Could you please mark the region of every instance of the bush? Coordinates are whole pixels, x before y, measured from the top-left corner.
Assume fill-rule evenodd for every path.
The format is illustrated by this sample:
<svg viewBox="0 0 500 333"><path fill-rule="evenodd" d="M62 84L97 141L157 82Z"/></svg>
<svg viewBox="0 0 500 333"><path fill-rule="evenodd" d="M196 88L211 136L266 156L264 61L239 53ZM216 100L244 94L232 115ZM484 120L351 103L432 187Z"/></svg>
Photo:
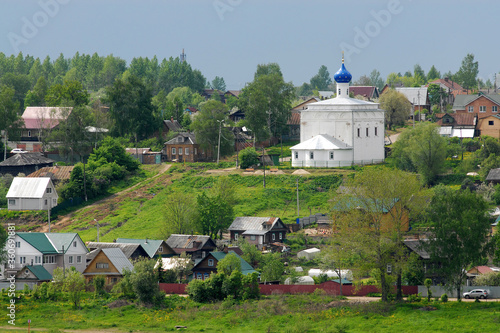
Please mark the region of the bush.
<svg viewBox="0 0 500 333"><path fill-rule="evenodd" d="M250 167L259 163L259 158L258 160L259 155L255 149L256 148L250 147L248 147L244 149L239 153L240 169L245 169Z"/></svg>
<svg viewBox="0 0 500 333"><path fill-rule="evenodd" d="M412 294L407 297L408 302L421 302L422 298L420 293L416 294Z"/></svg>
<svg viewBox="0 0 500 333"><path fill-rule="evenodd" d="M448 301L448 297L446 293L445 293L441 295L441 301L445 303Z"/></svg>

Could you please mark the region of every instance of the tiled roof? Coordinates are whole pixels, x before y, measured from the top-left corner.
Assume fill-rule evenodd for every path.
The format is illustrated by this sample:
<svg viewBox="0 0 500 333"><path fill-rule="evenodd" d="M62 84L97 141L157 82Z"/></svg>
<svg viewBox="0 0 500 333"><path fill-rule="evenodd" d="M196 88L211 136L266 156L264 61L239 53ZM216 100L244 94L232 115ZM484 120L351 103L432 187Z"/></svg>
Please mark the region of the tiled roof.
<svg viewBox="0 0 500 333"><path fill-rule="evenodd" d="M287 122L287 125L300 125L300 122L301 116L299 112L292 112L290 117Z"/></svg>
<svg viewBox="0 0 500 333"><path fill-rule="evenodd" d="M27 176L28 177L33 178L44 177L48 177L52 179L53 180L69 180L70 178L70 174L75 166L54 166L52 167L43 167Z"/></svg>
<svg viewBox="0 0 500 333"><path fill-rule="evenodd" d="M0 163L0 166L20 166L35 165L48 164L52 164L56 161L45 157L40 153L19 153L12 156L4 161Z"/></svg>

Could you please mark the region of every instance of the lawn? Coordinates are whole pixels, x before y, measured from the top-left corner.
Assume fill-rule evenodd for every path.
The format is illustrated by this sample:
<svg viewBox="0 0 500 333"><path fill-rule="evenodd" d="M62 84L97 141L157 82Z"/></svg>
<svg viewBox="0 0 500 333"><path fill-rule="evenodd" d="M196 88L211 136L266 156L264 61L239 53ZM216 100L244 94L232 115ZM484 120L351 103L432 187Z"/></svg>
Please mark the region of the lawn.
<svg viewBox="0 0 500 333"><path fill-rule="evenodd" d="M200 304L179 296L166 297L164 308L145 308L132 304L116 308L106 306L114 299L105 299L94 300L92 294L87 294L79 310L74 309L68 302L59 302L53 301L43 302L32 300L29 295L17 304L16 315L16 328L27 327L27 320L31 319L31 327L49 329L51 333L60 330L88 330L92 329L107 330L114 332L154 332L175 331L176 325L187 326L184 332L356 332L444 332L454 331L461 332L497 331L500 326L500 303L496 302L467 303L449 302L386 304L378 302L362 303L341 301L337 298L321 294L303 295L276 295L263 297L258 301L249 301L238 303L229 301L213 304Z"/></svg>

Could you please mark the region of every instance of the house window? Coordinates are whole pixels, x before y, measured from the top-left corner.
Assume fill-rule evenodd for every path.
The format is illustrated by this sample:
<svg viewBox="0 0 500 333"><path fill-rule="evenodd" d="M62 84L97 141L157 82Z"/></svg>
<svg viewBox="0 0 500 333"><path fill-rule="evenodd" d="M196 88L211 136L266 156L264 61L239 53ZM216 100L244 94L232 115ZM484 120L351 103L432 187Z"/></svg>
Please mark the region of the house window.
<svg viewBox="0 0 500 333"><path fill-rule="evenodd" d="M295 159L298 159L298 152L295 152Z"/></svg>
<svg viewBox="0 0 500 333"><path fill-rule="evenodd" d="M77 263L81 263L82 261L82 256L77 256Z"/></svg>
<svg viewBox="0 0 500 333"><path fill-rule="evenodd" d="M280 231L279 235L279 239L282 240L282 234Z"/></svg>
<svg viewBox="0 0 500 333"><path fill-rule="evenodd" d="M197 279L202 280L203 278L202 277L202 273L197 273Z"/></svg>
<svg viewBox="0 0 500 333"><path fill-rule="evenodd" d="M73 256L69 256L68 259L69 264L73 264Z"/></svg>
<svg viewBox="0 0 500 333"><path fill-rule="evenodd" d="M112 283L116 283L118 280L119 279L115 277L114 276L111 280Z"/></svg>
<svg viewBox="0 0 500 333"><path fill-rule="evenodd" d="M482 112L486 112L486 106L480 106L480 107L479 111Z"/></svg>
<svg viewBox="0 0 500 333"><path fill-rule="evenodd" d="M274 241L276 237L274 236L276 236L273 232L272 237L273 242Z"/></svg>
<svg viewBox="0 0 500 333"><path fill-rule="evenodd" d="M16 205L16 200L14 199L9 199L9 205Z"/></svg>
<svg viewBox="0 0 500 333"><path fill-rule="evenodd" d="M35 264L39 263L38 262L38 256L35 256Z"/></svg>
<svg viewBox="0 0 500 333"><path fill-rule="evenodd" d="M185 155L189 155L189 149L187 146L185 149Z"/></svg>
<svg viewBox="0 0 500 333"><path fill-rule="evenodd" d="M357 131L357 137L360 137L360 128L358 128Z"/></svg>
<svg viewBox="0 0 500 333"><path fill-rule="evenodd" d="M158 252L163 252L163 248L161 245L158 249Z"/></svg>
<svg viewBox="0 0 500 333"><path fill-rule="evenodd" d="M55 256L44 256L44 263L55 263Z"/></svg>
<svg viewBox="0 0 500 333"><path fill-rule="evenodd" d="M75 240L73 243L73 247L77 247L77 243Z"/></svg>
<svg viewBox="0 0 500 333"><path fill-rule="evenodd" d="M390 274L392 273L392 265L391 264L387 264L387 273Z"/></svg>
<svg viewBox="0 0 500 333"><path fill-rule="evenodd" d="M46 189L46 193L48 193L48 194L52 193L52 187L51 189L50 187Z"/></svg>
<svg viewBox="0 0 500 333"><path fill-rule="evenodd" d="M179 136L177 139L177 140L179 143L183 142L183 137Z"/></svg>
<svg viewBox="0 0 500 333"><path fill-rule="evenodd" d="M494 125L494 121L488 121L488 125L493 126Z"/></svg>
<svg viewBox="0 0 500 333"><path fill-rule="evenodd" d="M329 154L330 160L333 160L334 158L334 153L332 150Z"/></svg>
<svg viewBox="0 0 500 333"><path fill-rule="evenodd" d="M310 159L313 160L314 160L314 152L310 152Z"/></svg>
<svg viewBox="0 0 500 333"><path fill-rule="evenodd" d="M47 199L44 200L44 205L47 205L48 203Z"/></svg>
<svg viewBox="0 0 500 333"><path fill-rule="evenodd" d="M492 106L492 112L498 112L498 107L496 106Z"/></svg>
<svg viewBox="0 0 500 333"><path fill-rule="evenodd" d="M26 257L20 257L20 264L25 264L26 262Z"/></svg>
<svg viewBox="0 0 500 333"><path fill-rule="evenodd" d="M57 199L53 199L53 204L54 206L57 205Z"/></svg>
<svg viewBox="0 0 500 333"><path fill-rule="evenodd" d="M204 277L205 280L209 278L209 274L207 272L206 274L205 272Z"/></svg>
<svg viewBox="0 0 500 333"><path fill-rule="evenodd" d="M194 148L194 155L197 155L197 148Z"/></svg>
<svg viewBox="0 0 500 333"><path fill-rule="evenodd" d="M204 251L202 251L202 257L203 259L206 255L206 252Z"/></svg>
<svg viewBox="0 0 500 333"><path fill-rule="evenodd" d="M172 149L172 155L176 155L176 149L174 146Z"/></svg>
<svg viewBox="0 0 500 333"><path fill-rule="evenodd" d="M15 242L15 246L16 248L20 248L21 244L21 242Z"/></svg>
<svg viewBox="0 0 500 333"><path fill-rule="evenodd" d="M96 263L96 268L99 269L107 269L109 268L109 264L107 263Z"/></svg>
<svg viewBox="0 0 500 333"><path fill-rule="evenodd" d="M366 128L366 137L370 136L369 135L369 128Z"/></svg>
<svg viewBox="0 0 500 333"><path fill-rule="evenodd" d="M213 267L214 265L214 260L212 259L208 259L208 266Z"/></svg>
<svg viewBox="0 0 500 333"><path fill-rule="evenodd" d="M28 137L31 137L31 131L28 131Z"/></svg>
<svg viewBox="0 0 500 333"><path fill-rule="evenodd" d="M255 241L256 240L256 236L255 235L251 235L250 237L250 241L251 240Z"/></svg>
<svg viewBox="0 0 500 333"><path fill-rule="evenodd" d="M374 129L374 135L377 136L378 134L378 129L376 126Z"/></svg>
<svg viewBox="0 0 500 333"><path fill-rule="evenodd" d="M469 106L468 108L468 112L474 112L474 107L473 106Z"/></svg>
<svg viewBox="0 0 500 333"><path fill-rule="evenodd" d="M234 239L237 240L238 240L238 234L236 231L234 234Z"/></svg>
<svg viewBox="0 0 500 333"><path fill-rule="evenodd" d="M178 147L179 153L179 155L182 155L183 153L183 149L181 146L179 149Z"/></svg>

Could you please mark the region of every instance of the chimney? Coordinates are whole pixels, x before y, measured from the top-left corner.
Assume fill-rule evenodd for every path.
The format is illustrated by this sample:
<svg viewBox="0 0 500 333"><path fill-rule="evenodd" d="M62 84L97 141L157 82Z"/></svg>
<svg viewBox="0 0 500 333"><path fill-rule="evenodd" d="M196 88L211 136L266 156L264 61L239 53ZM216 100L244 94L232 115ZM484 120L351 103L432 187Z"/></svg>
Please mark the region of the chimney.
<svg viewBox="0 0 500 333"><path fill-rule="evenodd" d="M171 121L173 124L174 120L173 115L171 118Z"/></svg>
<svg viewBox="0 0 500 333"><path fill-rule="evenodd" d="M447 83L449 81L449 77L445 77L444 79Z"/></svg>

